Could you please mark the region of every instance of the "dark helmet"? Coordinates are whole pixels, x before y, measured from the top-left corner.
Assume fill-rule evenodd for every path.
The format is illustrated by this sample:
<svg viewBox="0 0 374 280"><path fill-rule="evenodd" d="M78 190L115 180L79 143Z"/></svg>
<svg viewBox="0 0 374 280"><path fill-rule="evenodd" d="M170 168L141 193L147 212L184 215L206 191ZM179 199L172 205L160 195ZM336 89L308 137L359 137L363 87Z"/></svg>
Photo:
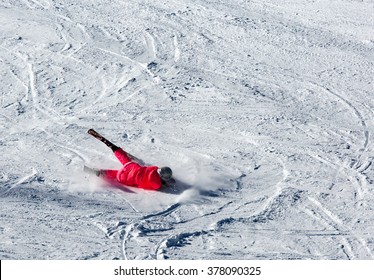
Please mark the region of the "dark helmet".
<svg viewBox="0 0 374 280"><path fill-rule="evenodd" d="M169 180L171 179L173 174L172 175L172 171L171 168L167 167L162 167L158 169L158 172L161 178L161 179L165 180Z"/></svg>

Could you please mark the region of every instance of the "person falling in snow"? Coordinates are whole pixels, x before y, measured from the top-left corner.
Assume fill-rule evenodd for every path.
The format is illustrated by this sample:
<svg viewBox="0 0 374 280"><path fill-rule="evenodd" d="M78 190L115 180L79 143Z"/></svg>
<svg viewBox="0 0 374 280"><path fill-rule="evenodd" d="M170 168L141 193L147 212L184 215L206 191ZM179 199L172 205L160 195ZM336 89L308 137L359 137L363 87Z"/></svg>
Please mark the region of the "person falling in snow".
<svg viewBox="0 0 374 280"><path fill-rule="evenodd" d="M168 167L148 166L140 165L138 162L134 161L134 157L127 153L121 148L113 144L98 133L92 129L87 132L101 141L109 147L123 166L120 170L99 169L99 170L84 166L84 171L88 173L93 174L103 179L111 184L111 185L119 187L118 183L125 186L136 187L148 190L157 190L162 187L166 187L175 183L175 181L172 177L172 170Z"/></svg>

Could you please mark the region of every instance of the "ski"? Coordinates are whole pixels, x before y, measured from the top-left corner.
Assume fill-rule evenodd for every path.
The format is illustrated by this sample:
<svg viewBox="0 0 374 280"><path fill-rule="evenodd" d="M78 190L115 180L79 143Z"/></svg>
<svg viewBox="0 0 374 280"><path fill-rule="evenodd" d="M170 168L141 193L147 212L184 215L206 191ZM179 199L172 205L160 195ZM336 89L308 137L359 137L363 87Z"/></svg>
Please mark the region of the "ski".
<svg viewBox="0 0 374 280"><path fill-rule="evenodd" d="M93 129L90 129L86 132L91 135L108 146L109 145L114 146L114 144L112 143L99 133Z"/></svg>
<svg viewBox="0 0 374 280"><path fill-rule="evenodd" d="M110 148L116 147L117 149L117 146L103 136L99 133L93 129L92 128L87 131L88 135L89 134L100 141L106 145ZM140 163L144 162L140 159L134 156L127 152L126 152L129 157L134 161Z"/></svg>
<svg viewBox="0 0 374 280"><path fill-rule="evenodd" d="M100 170L98 169L91 168L85 165L84 164L83 170L85 173L94 175L99 176L100 174Z"/></svg>

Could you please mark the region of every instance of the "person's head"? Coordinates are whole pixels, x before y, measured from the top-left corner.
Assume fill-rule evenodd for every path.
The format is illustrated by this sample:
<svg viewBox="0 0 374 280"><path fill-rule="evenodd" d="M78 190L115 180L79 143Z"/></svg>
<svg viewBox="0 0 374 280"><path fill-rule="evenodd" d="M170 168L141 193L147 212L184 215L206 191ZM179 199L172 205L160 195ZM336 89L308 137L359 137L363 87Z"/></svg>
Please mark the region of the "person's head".
<svg viewBox="0 0 374 280"><path fill-rule="evenodd" d="M167 181L171 179L173 174L172 175L172 171L171 168L167 167L162 167L158 169L158 173L160 176L162 180Z"/></svg>

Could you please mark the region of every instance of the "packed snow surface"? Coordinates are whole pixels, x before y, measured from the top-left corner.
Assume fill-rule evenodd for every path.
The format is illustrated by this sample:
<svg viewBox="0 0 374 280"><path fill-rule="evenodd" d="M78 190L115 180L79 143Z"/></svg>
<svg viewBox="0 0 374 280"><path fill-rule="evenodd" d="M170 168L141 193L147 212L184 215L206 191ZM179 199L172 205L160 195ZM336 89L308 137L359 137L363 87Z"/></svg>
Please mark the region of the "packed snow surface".
<svg viewBox="0 0 374 280"><path fill-rule="evenodd" d="M0 5L0 202L0 259L374 259L374 156L373 152L374 118L374 2L370 0L284 0L176 0L170 1L126 0L1 0ZM177 187L154 192L132 188L114 189L96 177L82 173L84 164L96 168L120 168L110 149L86 133L89 128L94 128L116 144L152 165L171 166L179 182Z"/></svg>

